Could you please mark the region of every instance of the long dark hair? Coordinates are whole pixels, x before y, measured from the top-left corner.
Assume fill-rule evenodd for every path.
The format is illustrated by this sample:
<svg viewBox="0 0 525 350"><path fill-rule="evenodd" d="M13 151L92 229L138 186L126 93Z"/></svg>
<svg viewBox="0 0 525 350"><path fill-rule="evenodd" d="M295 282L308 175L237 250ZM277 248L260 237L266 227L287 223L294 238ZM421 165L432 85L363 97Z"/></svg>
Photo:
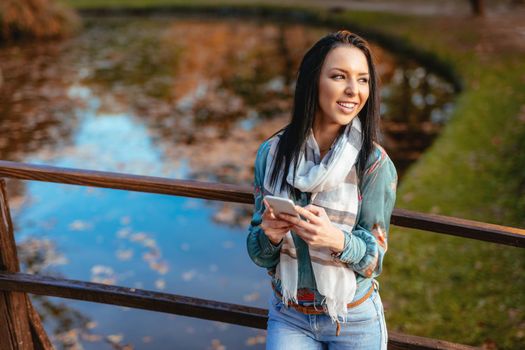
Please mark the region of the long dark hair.
<svg viewBox="0 0 525 350"><path fill-rule="evenodd" d="M283 173L282 181L278 186L282 190L288 186L286 179L291 164L294 163L294 178L297 167L297 160L310 130L313 126L314 118L319 107L319 88L320 72L327 55L333 49L340 46L351 46L361 50L365 56L368 64L369 74L369 97L358 116L362 124L363 142L357 163L358 178L362 178L366 162L373 149L373 142L377 140L379 131L379 110L380 106L379 81L369 44L359 36L346 30L331 33L322 38L312 46L304 56L299 68L294 98L292 120L283 130L278 142L277 150L274 160L273 168L270 174L270 183L274 186L278 180L281 169Z"/></svg>

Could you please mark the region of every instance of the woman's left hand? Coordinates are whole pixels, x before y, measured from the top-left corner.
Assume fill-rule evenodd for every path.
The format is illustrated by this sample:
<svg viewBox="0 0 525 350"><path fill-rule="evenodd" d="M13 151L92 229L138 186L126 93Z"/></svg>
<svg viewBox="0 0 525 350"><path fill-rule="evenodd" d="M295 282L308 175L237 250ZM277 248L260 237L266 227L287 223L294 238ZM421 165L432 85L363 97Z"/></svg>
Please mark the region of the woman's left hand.
<svg viewBox="0 0 525 350"><path fill-rule="evenodd" d="M321 247L325 247L330 249L335 253L341 252L344 248L344 233L338 228L332 224L325 211L324 208L313 205L309 205L303 208L296 205L295 209L299 215L306 219L306 220L286 214L279 214L278 217L289 222L295 226L291 229L304 240L309 246L318 248Z"/></svg>

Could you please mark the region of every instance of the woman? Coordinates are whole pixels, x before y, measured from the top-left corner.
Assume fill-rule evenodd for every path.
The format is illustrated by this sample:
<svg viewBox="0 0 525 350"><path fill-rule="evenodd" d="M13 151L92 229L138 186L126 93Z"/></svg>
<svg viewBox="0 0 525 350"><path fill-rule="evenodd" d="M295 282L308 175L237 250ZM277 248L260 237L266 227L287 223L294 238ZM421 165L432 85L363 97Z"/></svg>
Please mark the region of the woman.
<svg viewBox="0 0 525 350"><path fill-rule="evenodd" d="M249 255L256 264L267 269L272 277L274 293L268 321L267 349L386 349L387 333L382 305L375 278L380 274L384 255L387 249L387 235L391 213L394 207L397 178L395 167L385 152L377 143L380 106L377 75L369 46L361 37L347 31L341 31L324 36L307 52L301 63L297 79L292 120L287 126L260 146L255 163L255 209L247 241ZM268 194L293 200L300 218L284 214L275 214L263 197Z"/></svg>

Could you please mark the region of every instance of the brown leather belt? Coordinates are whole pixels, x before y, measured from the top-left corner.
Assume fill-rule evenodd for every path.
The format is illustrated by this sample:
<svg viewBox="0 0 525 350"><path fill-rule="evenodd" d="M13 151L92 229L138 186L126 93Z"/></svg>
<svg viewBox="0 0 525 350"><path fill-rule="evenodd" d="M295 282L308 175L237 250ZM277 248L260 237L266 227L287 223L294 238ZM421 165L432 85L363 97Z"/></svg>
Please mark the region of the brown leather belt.
<svg viewBox="0 0 525 350"><path fill-rule="evenodd" d="M288 306L292 307L303 314L316 315L325 314L324 308L320 308L315 306L305 306L297 304L292 302L288 302ZM372 283L372 285L368 292L364 296L357 300L346 305L348 309L356 307L364 302L370 297L373 292L375 288L375 283ZM282 295L274 288L274 291L279 298L282 299ZM273 288L273 283L272 286Z"/></svg>

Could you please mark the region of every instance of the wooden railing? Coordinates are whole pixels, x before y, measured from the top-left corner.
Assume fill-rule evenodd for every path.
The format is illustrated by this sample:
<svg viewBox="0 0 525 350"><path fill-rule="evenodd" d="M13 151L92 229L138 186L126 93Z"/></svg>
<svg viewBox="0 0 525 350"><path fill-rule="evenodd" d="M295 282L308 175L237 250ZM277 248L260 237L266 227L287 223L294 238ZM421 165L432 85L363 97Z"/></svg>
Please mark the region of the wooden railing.
<svg viewBox="0 0 525 350"><path fill-rule="evenodd" d="M51 349L52 345L44 331L39 318L27 297L28 293L116 305L212 320L261 329L266 329L267 310L258 308L132 288L21 273L18 261L7 197L5 178L29 180L172 195L250 204L254 202L251 188L229 185L177 180L156 177L62 168L57 167L0 161L0 318L8 320L4 326L0 326L0 349ZM525 230L444 216L425 214L396 208L391 218L394 225L525 248ZM434 339L389 332L389 349L472 349L472 347Z"/></svg>

